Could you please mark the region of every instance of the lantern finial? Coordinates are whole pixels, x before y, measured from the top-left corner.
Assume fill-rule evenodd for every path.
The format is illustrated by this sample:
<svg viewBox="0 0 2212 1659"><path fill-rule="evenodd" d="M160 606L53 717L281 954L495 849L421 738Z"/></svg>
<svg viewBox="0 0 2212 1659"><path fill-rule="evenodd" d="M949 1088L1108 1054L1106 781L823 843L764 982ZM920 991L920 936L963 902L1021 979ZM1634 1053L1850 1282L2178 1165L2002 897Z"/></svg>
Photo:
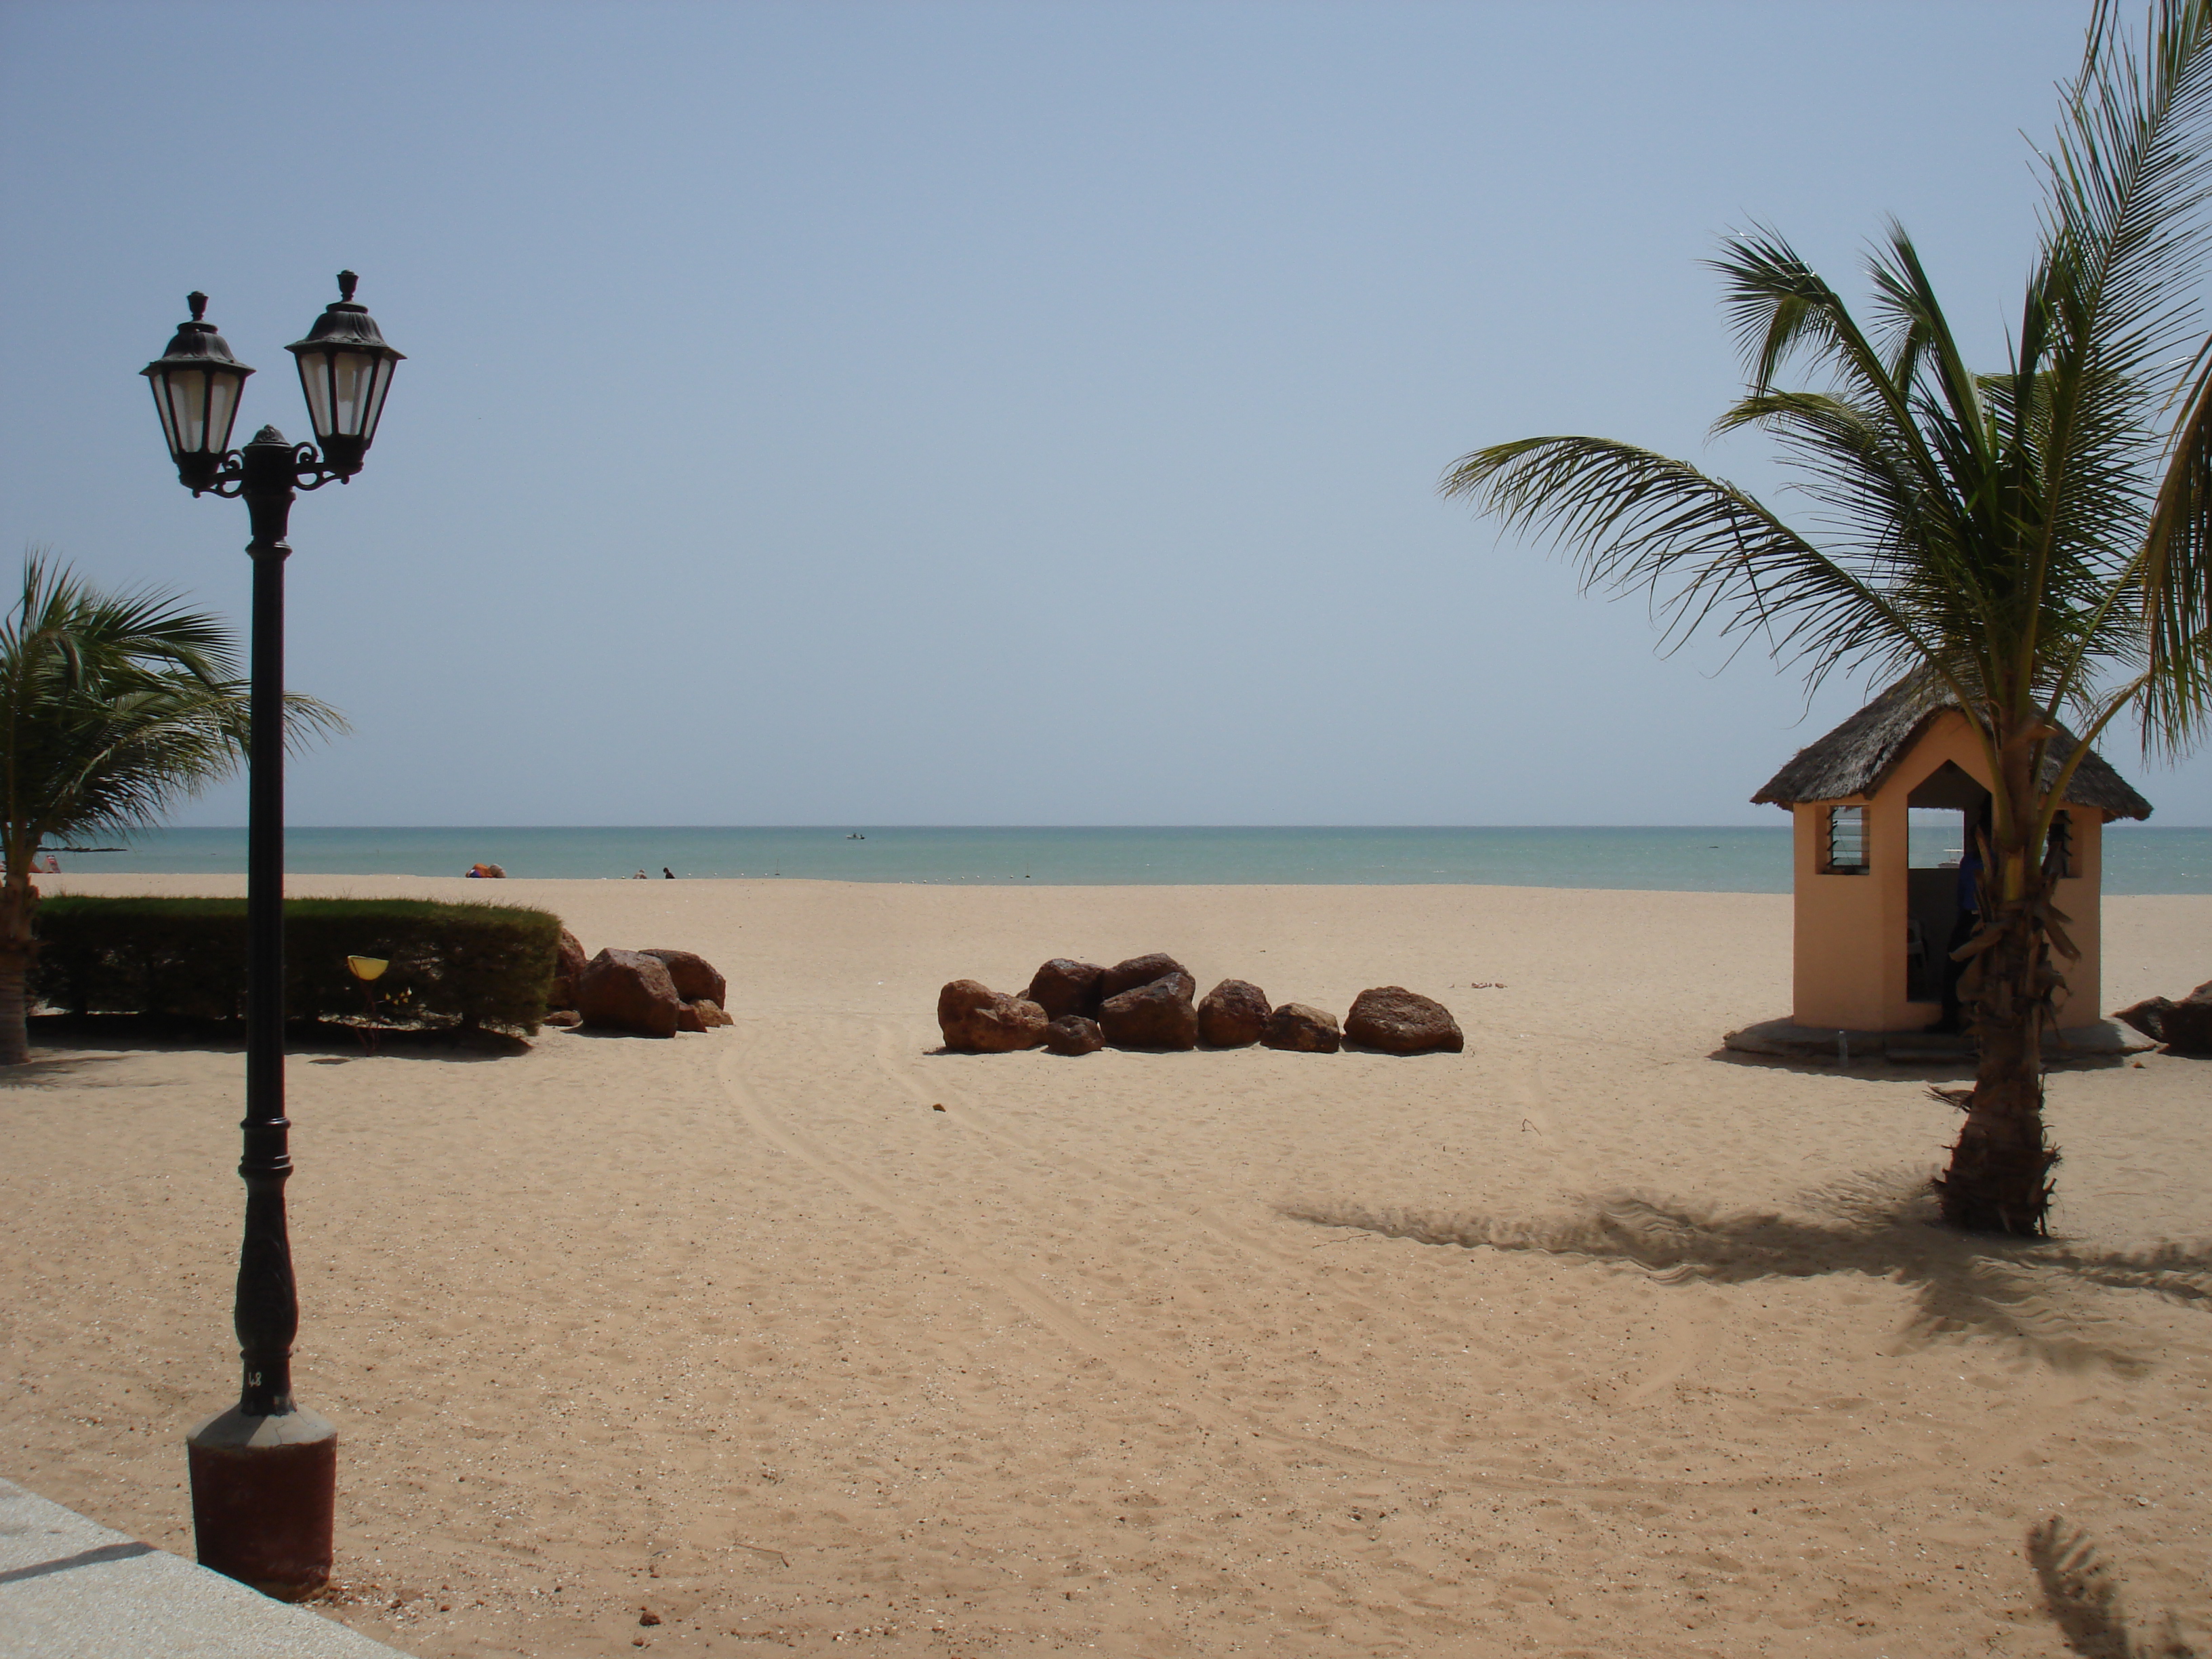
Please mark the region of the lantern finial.
<svg viewBox="0 0 2212 1659"><path fill-rule="evenodd" d="M357 274L349 270L339 271L337 277L343 301L349 302L354 300L355 291L359 279Z"/></svg>
<svg viewBox="0 0 2212 1659"><path fill-rule="evenodd" d="M204 321L204 312L210 298L205 293L195 290L187 295L187 302L192 321Z"/></svg>

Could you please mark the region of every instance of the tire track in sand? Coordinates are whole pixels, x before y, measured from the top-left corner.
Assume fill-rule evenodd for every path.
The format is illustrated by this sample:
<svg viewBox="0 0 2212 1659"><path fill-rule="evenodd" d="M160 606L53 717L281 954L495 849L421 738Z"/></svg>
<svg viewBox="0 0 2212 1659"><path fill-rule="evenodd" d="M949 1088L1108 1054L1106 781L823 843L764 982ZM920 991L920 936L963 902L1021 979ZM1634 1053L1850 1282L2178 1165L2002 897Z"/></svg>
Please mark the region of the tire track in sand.
<svg viewBox="0 0 2212 1659"><path fill-rule="evenodd" d="M1252 1421L1220 1401L1210 1385L1196 1376L1163 1365L1156 1354L1140 1354L1106 1336L1032 1279L1006 1266L933 1212L904 1199L890 1186L821 1145L812 1135L771 1113L737 1065L734 1045L717 1058L716 1077L750 1129L766 1144L836 1182L854 1196L881 1210L980 1285L992 1289L1074 1350L1110 1370L1124 1386L1141 1387L1163 1413L1183 1413L1204 1430L1239 1445L1251 1442L1434 1480L1451 1472L1433 1462L1390 1458L1358 1448L1316 1437L1297 1436Z"/></svg>
<svg viewBox="0 0 2212 1659"><path fill-rule="evenodd" d="M923 1208L769 1109L739 1066L740 1048L732 1044L716 1056L716 1079L751 1132L769 1146L834 1181L856 1198L885 1213L980 1286L994 1291L1075 1351L1110 1370L1123 1386L1143 1389L1163 1414L1180 1413L1231 1444L1266 1450L1287 1476L1292 1461L1348 1463L1374 1470L1499 1490L1538 1493L1638 1494L1676 1500L1692 1491L1838 1491L1882 1486L1896 1477L1887 1469L1837 1471L1823 1475L1764 1475L1730 1479L1656 1479L1610 1474L1600 1480L1504 1472L1462 1462L1390 1457L1333 1439L1291 1433L1254 1419L1222 1398L1206 1378L1163 1364L1156 1352L1138 1352L1107 1336L1042 1285L999 1260L934 1211Z"/></svg>
<svg viewBox="0 0 2212 1659"><path fill-rule="evenodd" d="M1304 1267L1310 1264L1306 1255L1266 1241L1205 1205L1188 1205L1169 1200L1109 1166L1060 1147L1048 1146L993 1119L974 1103L971 1093L950 1082L923 1083L894 1056L893 1046L902 1036L895 1021L877 1022L875 1053L878 1068L920 1105L933 1106L946 1101L945 1114L970 1134L1016 1149L1059 1170L1078 1173L1089 1182L1109 1187L1181 1223L1191 1224L1249 1255L1280 1267Z"/></svg>

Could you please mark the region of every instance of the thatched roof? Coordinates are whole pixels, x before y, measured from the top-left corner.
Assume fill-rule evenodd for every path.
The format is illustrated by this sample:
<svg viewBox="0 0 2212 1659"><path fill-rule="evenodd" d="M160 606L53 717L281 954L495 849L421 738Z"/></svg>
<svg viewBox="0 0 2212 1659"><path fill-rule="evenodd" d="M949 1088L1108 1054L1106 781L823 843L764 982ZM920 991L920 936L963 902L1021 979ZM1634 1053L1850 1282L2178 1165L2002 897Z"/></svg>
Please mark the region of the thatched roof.
<svg viewBox="0 0 2212 1659"><path fill-rule="evenodd" d="M1797 755L1751 799L1754 804L1771 803L1788 808L1800 802L1832 800L1876 792L1932 722L1958 704L1912 682L1900 682ZM2067 804L2100 810L2107 818L2148 818L2154 808L2093 750L2075 771L2066 796ZM2079 740L2063 729L2047 747L2044 776L2046 783L2073 753Z"/></svg>

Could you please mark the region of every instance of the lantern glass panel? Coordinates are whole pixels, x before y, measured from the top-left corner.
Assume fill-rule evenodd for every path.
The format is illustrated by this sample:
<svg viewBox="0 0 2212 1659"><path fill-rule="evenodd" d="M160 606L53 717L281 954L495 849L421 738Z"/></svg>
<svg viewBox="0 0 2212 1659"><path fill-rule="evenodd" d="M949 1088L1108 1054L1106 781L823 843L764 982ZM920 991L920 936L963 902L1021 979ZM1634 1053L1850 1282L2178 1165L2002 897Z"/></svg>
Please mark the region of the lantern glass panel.
<svg viewBox="0 0 2212 1659"><path fill-rule="evenodd" d="M201 401L197 395L205 372L194 370L173 370L151 378L150 384L171 456L179 458L190 452L190 445L198 421L192 410Z"/></svg>
<svg viewBox="0 0 2212 1659"><path fill-rule="evenodd" d="M216 452L227 451L242 387L242 377L220 372L210 374L205 433L210 450Z"/></svg>
<svg viewBox="0 0 2212 1659"><path fill-rule="evenodd" d="M303 392L308 404L311 421L319 440L327 442L332 436L361 438L364 445L373 438L392 374L392 360L378 354L340 349L301 353L298 360Z"/></svg>
<svg viewBox="0 0 2212 1659"><path fill-rule="evenodd" d="M308 404L312 427L319 441L326 441L333 431L330 375L331 353L303 351L297 358L303 392Z"/></svg>
<svg viewBox="0 0 2212 1659"><path fill-rule="evenodd" d="M380 356L373 361L366 400L362 435L365 445L374 437L397 359Z"/></svg>
<svg viewBox="0 0 2212 1659"><path fill-rule="evenodd" d="M178 368L162 374L154 382L156 403L173 456L180 459L191 455L219 454L227 449L244 376L228 371Z"/></svg>
<svg viewBox="0 0 2212 1659"><path fill-rule="evenodd" d="M350 435L363 434L369 392L374 379L374 360L355 352L335 354L332 363L333 431Z"/></svg>

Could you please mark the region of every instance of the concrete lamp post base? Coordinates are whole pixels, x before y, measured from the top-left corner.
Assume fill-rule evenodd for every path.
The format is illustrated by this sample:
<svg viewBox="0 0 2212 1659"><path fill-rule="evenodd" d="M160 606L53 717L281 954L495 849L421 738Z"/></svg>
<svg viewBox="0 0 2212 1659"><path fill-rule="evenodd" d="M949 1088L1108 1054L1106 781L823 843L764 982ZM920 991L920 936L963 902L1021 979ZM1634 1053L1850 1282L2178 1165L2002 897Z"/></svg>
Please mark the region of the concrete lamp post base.
<svg viewBox="0 0 2212 1659"><path fill-rule="evenodd" d="M332 1563L337 1431L333 1425L312 1412L299 1409L277 1416L252 1416L234 1407L199 1424L186 1437L198 1559L200 1564L278 1600L295 1602L327 1583Z"/></svg>

